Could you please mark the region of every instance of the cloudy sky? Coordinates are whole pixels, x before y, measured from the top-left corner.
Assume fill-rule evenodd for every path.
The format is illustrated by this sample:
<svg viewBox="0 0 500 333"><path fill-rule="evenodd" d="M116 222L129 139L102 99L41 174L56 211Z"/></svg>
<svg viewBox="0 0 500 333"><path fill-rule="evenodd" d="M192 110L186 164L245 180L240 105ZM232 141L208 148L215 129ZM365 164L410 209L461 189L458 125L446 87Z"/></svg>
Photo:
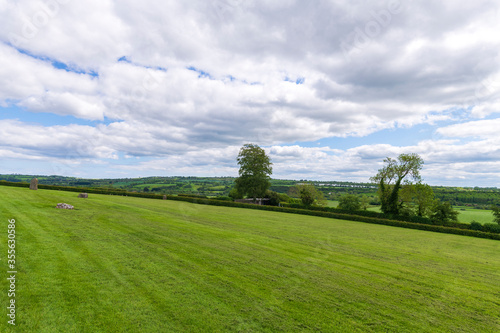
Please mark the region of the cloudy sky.
<svg viewBox="0 0 500 333"><path fill-rule="evenodd" d="M385 157L395 157L401 153L419 153L424 160L423 179L431 185L500 186L500 5L499 1L333 0L153 0L133 1L87 0L0 0L0 172L102 178L187 175L202 176L237 176L237 152L244 143L255 143L265 148L274 163L273 178L296 179L366 181L377 172Z"/></svg>

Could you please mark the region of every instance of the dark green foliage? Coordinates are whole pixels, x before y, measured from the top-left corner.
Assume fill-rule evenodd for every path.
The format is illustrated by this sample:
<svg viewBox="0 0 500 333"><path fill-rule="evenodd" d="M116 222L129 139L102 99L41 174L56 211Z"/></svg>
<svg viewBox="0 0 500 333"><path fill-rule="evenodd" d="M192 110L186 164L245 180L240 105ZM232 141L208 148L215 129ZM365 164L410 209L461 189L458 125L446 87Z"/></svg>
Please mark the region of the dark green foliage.
<svg viewBox="0 0 500 333"><path fill-rule="evenodd" d="M314 203L315 199L314 193L304 186L305 187L300 188L299 193L300 198L302 202L305 206L310 206Z"/></svg>
<svg viewBox="0 0 500 333"><path fill-rule="evenodd" d="M483 226L483 227L482 231L494 233L500 233L500 224L490 223L485 223Z"/></svg>
<svg viewBox="0 0 500 333"><path fill-rule="evenodd" d="M443 201L448 201L455 205L463 205L477 207L489 208L493 205L500 205L500 189L492 188L471 188L449 187L432 187L437 198L441 199Z"/></svg>
<svg viewBox="0 0 500 333"><path fill-rule="evenodd" d="M270 176L272 173L272 169L270 160L263 149L257 145L251 144L245 144L240 150L237 160L240 167L239 172L239 176L235 181L235 186L238 192L254 199L254 200L259 197L263 197L271 185L270 182Z"/></svg>
<svg viewBox="0 0 500 333"><path fill-rule="evenodd" d="M226 196L220 196L213 198L215 200L230 201L232 202L234 200L230 197Z"/></svg>
<svg viewBox="0 0 500 333"><path fill-rule="evenodd" d="M356 195L347 194L342 196L339 200L338 208L343 210L352 211L356 211L361 210L361 202L358 196Z"/></svg>
<svg viewBox="0 0 500 333"><path fill-rule="evenodd" d="M230 197L234 200L238 199L242 199L243 198L243 194L240 193L236 187L235 187L231 189L229 193L229 197Z"/></svg>
<svg viewBox="0 0 500 333"><path fill-rule="evenodd" d="M185 197L197 198L201 198L206 199L207 197L208 196L193 194L178 194L178 196Z"/></svg>
<svg viewBox="0 0 500 333"><path fill-rule="evenodd" d="M473 220L470 224L470 229L473 230L477 230L482 231L483 229L483 225L481 223L474 221Z"/></svg>
<svg viewBox="0 0 500 333"><path fill-rule="evenodd" d="M277 206L281 203L280 194L276 192L268 190L266 193L265 198L266 198L270 199L269 204L273 206Z"/></svg>
<svg viewBox="0 0 500 333"><path fill-rule="evenodd" d="M490 207L494 216L494 222L498 223L500 226L500 208L498 206L494 205Z"/></svg>
<svg viewBox="0 0 500 333"><path fill-rule="evenodd" d="M318 191L316 187L309 183L305 184L299 184L294 186L290 188L289 193L291 197L299 198L302 204L306 207L311 207L312 205L321 206L326 206L326 201L322 192Z"/></svg>
<svg viewBox="0 0 500 333"><path fill-rule="evenodd" d="M454 210L449 202L443 202L439 200L436 200L432 209L432 214L430 217L432 221L436 224L446 224L450 222L457 222L458 212Z"/></svg>
<svg viewBox="0 0 500 333"><path fill-rule="evenodd" d="M488 223L482 224L475 221L472 221L470 224L470 229L473 230L481 231L491 233L495 233L500 234L500 225L495 223Z"/></svg>

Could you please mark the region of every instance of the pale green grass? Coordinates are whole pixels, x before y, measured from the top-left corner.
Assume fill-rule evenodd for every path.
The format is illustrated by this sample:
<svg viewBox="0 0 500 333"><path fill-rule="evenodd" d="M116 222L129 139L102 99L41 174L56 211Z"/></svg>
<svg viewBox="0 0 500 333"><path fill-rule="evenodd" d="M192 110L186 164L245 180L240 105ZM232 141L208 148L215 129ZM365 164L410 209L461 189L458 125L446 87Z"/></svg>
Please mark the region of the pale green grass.
<svg viewBox="0 0 500 333"><path fill-rule="evenodd" d="M482 210L459 206L455 206L454 209L459 212L458 218L459 222L468 223L474 221L478 222L482 224L487 223L494 223L494 217L491 210Z"/></svg>
<svg viewBox="0 0 500 333"><path fill-rule="evenodd" d="M500 242L497 241L283 213L198 205L180 202L113 196L90 195L89 199L77 199L77 193L0 187L0 220L4 226L0 238L1 265L6 264L7 219L17 220L17 326L15 330L8 327L6 318L7 286L5 266L0 271L0 287L3 312L0 332L356 332L500 332ZM75 211L58 210L54 208L59 201L77 206Z"/></svg>
<svg viewBox="0 0 500 333"><path fill-rule="evenodd" d="M340 201L334 200L327 200L327 207L331 207L336 208L338 206L339 202Z"/></svg>

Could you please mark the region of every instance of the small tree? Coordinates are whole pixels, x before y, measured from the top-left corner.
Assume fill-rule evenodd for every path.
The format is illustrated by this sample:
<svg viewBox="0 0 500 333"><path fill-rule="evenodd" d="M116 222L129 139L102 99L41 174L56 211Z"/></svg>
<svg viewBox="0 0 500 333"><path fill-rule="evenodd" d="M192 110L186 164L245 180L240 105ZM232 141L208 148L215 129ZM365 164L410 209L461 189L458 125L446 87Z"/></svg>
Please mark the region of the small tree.
<svg viewBox="0 0 500 333"><path fill-rule="evenodd" d="M449 222L457 222L458 218L458 212L454 210L449 202L443 202L437 199L434 203L432 210L432 214L430 217L433 222L437 224L445 224Z"/></svg>
<svg viewBox="0 0 500 333"><path fill-rule="evenodd" d="M240 150L237 159L238 164L240 165L239 176L235 181L235 185L236 191L242 194L253 198L255 202L257 197L263 197L270 186L270 176L272 173L272 164L269 157L266 154L264 150L257 145L251 144L245 144Z"/></svg>
<svg viewBox="0 0 500 333"><path fill-rule="evenodd" d="M229 192L228 196L232 198L234 200L238 199L242 199L243 197L243 195L235 188L237 187L233 187Z"/></svg>
<svg viewBox="0 0 500 333"><path fill-rule="evenodd" d="M345 194L347 195L343 195L339 200L339 204L337 208L350 211L356 211L361 209L361 203L359 197L355 195L349 194Z"/></svg>
<svg viewBox="0 0 500 333"><path fill-rule="evenodd" d="M280 194L274 191L268 190L267 189L265 196L265 198L271 199L269 200L269 204L272 206L277 206L279 205L281 201L280 198Z"/></svg>
<svg viewBox="0 0 500 333"><path fill-rule="evenodd" d="M293 197L299 197L303 205L308 206L315 205L322 206L326 205L326 200L322 192L318 191L314 185L310 184L299 184L301 185L296 185L290 189L289 194Z"/></svg>
<svg viewBox="0 0 500 333"><path fill-rule="evenodd" d="M315 190L312 185L306 185L301 187L299 190L299 195L303 204L306 206L310 206L314 203L315 199Z"/></svg>

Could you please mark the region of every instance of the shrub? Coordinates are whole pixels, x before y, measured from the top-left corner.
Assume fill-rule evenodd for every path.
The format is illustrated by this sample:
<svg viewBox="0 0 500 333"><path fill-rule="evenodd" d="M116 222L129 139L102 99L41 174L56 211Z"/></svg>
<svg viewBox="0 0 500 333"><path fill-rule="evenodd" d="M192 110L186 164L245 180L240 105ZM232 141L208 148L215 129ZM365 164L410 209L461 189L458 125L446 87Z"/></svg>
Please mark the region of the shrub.
<svg viewBox="0 0 500 333"><path fill-rule="evenodd" d="M234 200L230 197L226 196L217 196L219 197L211 198L215 200L229 201L233 201Z"/></svg>
<svg viewBox="0 0 500 333"><path fill-rule="evenodd" d="M343 210L352 211L356 211L361 210L361 203L359 198L357 195L347 194L342 196L339 200L339 203L338 208Z"/></svg>
<svg viewBox="0 0 500 333"><path fill-rule="evenodd" d="M483 229L482 231L494 233L500 233L500 225L495 223L486 223L483 225Z"/></svg>
<svg viewBox="0 0 500 333"><path fill-rule="evenodd" d="M481 223L474 221L473 220L470 224L470 229L473 230L479 230L479 231L483 230L483 225Z"/></svg>
<svg viewBox="0 0 500 333"><path fill-rule="evenodd" d="M266 198L270 199L269 204L272 206L278 206L281 200L280 199L280 195L276 192L269 190L267 190L266 193L265 198Z"/></svg>
<svg viewBox="0 0 500 333"><path fill-rule="evenodd" d="M178 196L182 197L199 198L207 199L207 197L203 195L193 194L178 194Z"/></svg>

